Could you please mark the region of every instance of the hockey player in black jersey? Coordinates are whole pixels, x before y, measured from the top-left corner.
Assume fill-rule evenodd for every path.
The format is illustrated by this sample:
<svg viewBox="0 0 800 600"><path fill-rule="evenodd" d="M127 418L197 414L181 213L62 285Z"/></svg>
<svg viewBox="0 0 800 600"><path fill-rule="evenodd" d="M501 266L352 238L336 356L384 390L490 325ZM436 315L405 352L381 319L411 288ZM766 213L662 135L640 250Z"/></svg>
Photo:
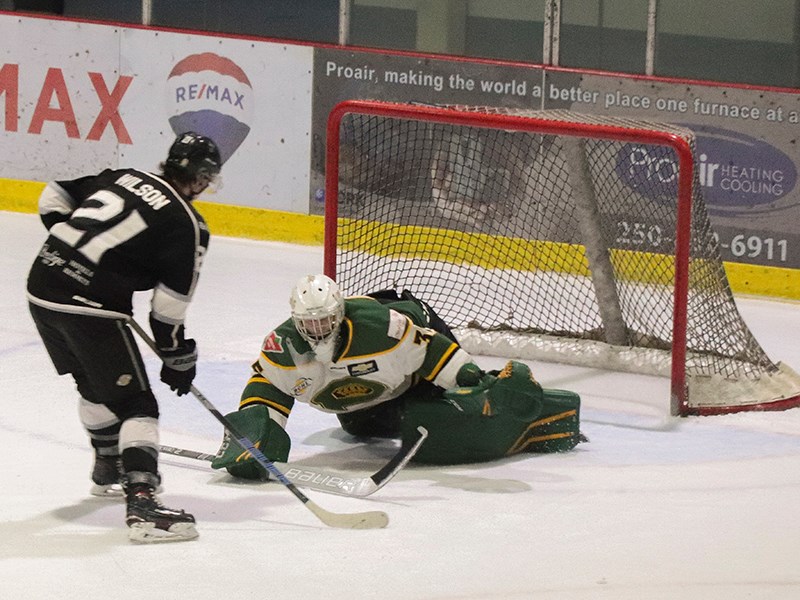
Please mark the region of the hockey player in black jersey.
<svg viewBox="0 0 800 600"><path fill-rule="evenodd" d="M176 137L158 175L134 169L105 170L96 175L48 183L39 199L39 214L49 234L28 274L27 295L33 320L58 373L72 375L80 395L79 415L95 453L92 494L103 495L125 492L127 503L126 521L132 541L188 540L197 536L192 514L163 507L155 495L161 478L158 471L158 404L150 386L140 353L126 320L131 316L134 291L153 290L149 322L163 361L160 378L180 395L188 393L195 374L197 355L195 340L185 337L184 320L198 280L201 263L210 238L205 221L190 203L217 178L221 168L220 152L213 140L189 131Z"/></svg>

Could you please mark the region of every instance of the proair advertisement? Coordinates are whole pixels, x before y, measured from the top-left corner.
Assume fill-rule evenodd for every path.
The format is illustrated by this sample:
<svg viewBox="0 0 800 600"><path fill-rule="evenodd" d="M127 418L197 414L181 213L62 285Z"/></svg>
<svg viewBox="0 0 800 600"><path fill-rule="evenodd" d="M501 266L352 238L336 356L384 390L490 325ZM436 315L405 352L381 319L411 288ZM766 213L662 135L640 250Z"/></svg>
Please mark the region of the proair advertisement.
<svg viewBox="0 0 800 600"><path fill-rule="evenodd" d="M331 108L341 100L354 98L434 104L454 104L539 109L564 109L591 114L621 116L678 124L693 129L696 135L697 167L706 205L719 239L724 261L800 269L800 191L797 186L797 166L800 162L797 137L800 132L800 95L790 90L769 90L585 73L572 71L439 58L426 58L319 48L315 55L311 212L321 212L324 202L324 123ZM673 177L676 166L671 158L635 150L617 158L635 177L627 183L636 185L635 178ZM635 227L651 232L654 244L672 240L672 236L660 238L656 233L658 224L636 223L635 216L619 224L621 231Z"/></svg>

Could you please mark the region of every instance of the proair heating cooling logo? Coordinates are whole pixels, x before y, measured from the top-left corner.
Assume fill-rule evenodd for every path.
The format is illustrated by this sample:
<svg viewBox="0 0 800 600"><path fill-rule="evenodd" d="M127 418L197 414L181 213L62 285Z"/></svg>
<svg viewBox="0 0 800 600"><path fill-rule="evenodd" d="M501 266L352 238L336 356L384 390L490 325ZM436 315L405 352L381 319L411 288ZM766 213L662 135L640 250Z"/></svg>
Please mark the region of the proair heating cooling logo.
<svg viewBox="0 0 800 600"><path fill-rule="evenodd" d="M176 63L169 75L167 83L167 112L172 130L177 134L187 131L194 131L213 139L219 147L223 164L234 153L249 133L253 110L253 90L247 75L238 65L229 59L213 53L202 53L188 56Z"/></svg>
<svg viewBox="0 0 800 600"><path fill-rule="evenodd" d="M796 205L797 201L791 201L790 193L797 184L797 169L792 159L780 150L766 142L741 133L723 129L693 124L687 126L696 133L696 169L709 214L729 216L762 214L780 211ZM677 188L677 162L673 151L664 147L644 146L627 143L618 156L616 172L630 187L651 198L674 198Z"/></svg>

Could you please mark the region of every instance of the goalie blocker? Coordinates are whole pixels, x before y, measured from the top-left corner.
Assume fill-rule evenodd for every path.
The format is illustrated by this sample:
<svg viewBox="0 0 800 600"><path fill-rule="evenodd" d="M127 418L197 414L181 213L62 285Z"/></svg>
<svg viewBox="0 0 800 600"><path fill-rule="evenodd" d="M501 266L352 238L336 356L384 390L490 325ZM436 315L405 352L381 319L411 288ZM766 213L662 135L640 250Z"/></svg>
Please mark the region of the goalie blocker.
<svg viewBox="0 0 800 600"><path fill-rule="evenodd" d="M573 392L542 388L524 363L510 360L503 370L482 374L472 370L459 374L460 387L448 389L439 397L405 398L400 434L405 444L418 439L417 427L421 426L428 430L428 437L411 461L428 464L459 464L489 461L524 452L546 453L569 451L584 439L579 430L580 397ZM228 419L241 429L270 460L284 462L288 459L290 441L284 429L270 418L266 407L258 405L228 414ZM232 476L249 479L263 479L267 476L253 458L226 436L212 465L215 469L226 468Z"/></svg>

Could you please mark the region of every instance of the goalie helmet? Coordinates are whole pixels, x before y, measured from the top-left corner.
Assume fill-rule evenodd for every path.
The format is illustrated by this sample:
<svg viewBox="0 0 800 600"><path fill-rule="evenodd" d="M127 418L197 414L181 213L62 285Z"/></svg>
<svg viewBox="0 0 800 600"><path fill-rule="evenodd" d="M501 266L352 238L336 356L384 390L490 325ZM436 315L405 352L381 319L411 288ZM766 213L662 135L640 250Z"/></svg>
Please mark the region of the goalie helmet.
<svg viewBox="0 0 800 600"><path fill-rule="evenodd" d="M199 183L207 185L215 181L219 174L222 164L220 153L216 144L209 138L194 132L186 132L179 135L170 147L167 158L162 167L166 176L174 178L183 183Z"/></svg>
<svg viewBox="0 0 800 600"><path fill-rule="evenodd" d="M330 340L334 340L340 326L344 319L345 311L344 299L337 284L331 278L321 275L308 275L300 279L293 288L290 297L291 316L297 331L315 348Z"/></svg>

